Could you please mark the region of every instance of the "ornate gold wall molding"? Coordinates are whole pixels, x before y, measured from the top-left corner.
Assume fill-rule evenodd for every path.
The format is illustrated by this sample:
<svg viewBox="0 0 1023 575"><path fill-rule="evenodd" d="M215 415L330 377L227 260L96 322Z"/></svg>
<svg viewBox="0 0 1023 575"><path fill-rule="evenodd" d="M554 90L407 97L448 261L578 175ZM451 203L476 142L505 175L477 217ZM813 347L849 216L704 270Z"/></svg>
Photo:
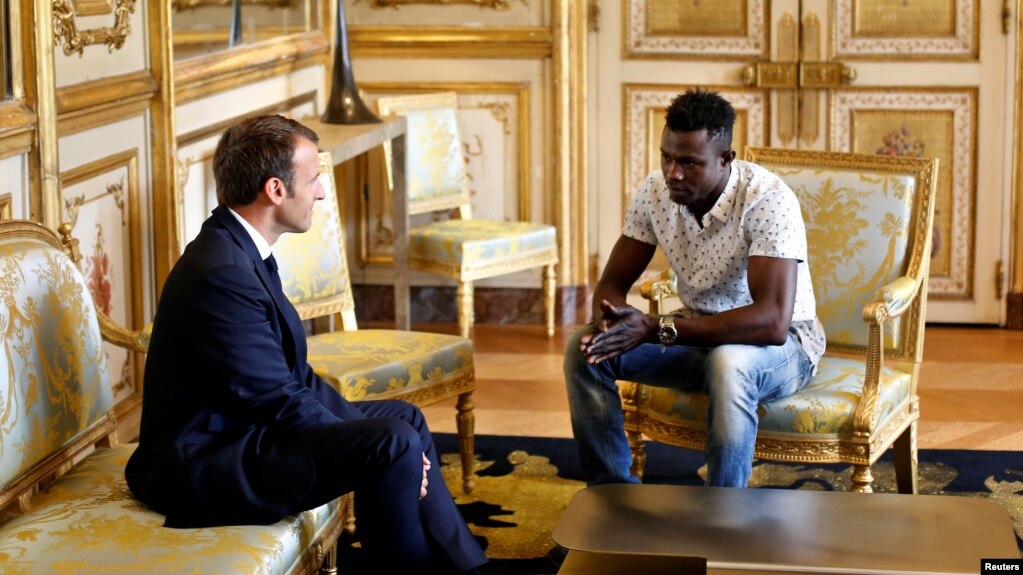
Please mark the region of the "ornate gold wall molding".
<svg viewBox="0 0 1023 575"><path fill-rule="evenodd" d="M7 193L3 194L0 194L0 220L8 220L12 218L12 204L13 202L11 193Z"/></svg>
<svg viewBox="0 0 1023 575"><path fill-rule="evenodd" d="M3 118L3 122L0 126L0 159L6 158L15 155L27 153L31 150L33 133L35 128L36 120L35 114L21 102L12 100L0 104L0 118Z"/></svg>
<svg viewBox="0 0 1023 575"><path fill-rule="evenodd" d="M147 70L140 71L64 87L57 90L58 133L62 136L78 132L144 113L149 108L149 101L159 93L159 86Z"/></svg>
<svg viewBox="0 0 1023 575"><path fill-rule="evenodd" d="M372 9L377 9L390 8L397 9L404 5L422 4L433 5L446 5L465 4L478 6L482 9L507 10L511 9L513 3L509 0L367 0L368 6ZM529 6L528 0L518 0L524 5ZM362 0L354 0L354 4L358 4Z"/></svg>
<svg viewBox="0 0 1023 575"><path fill-rule="evenodd" d="M1010 219L1010 238L1009 279L1006 313L1006 325L1012 329L1023 329L1023 91L1018 87L1023 86L1023 19L1017 13L1016 18L1014 85L1018 88L1014 91L1013 157L1012 186L1010 193L1011 214Z"/></svg>
<svg viewBox="0 0 1023 575"><path fill-rule="evenodd" d="M111 76L97 80L58 88L56 93L57 111L60 116L106 106L127 99L132 99L151 96L158 91L158 86L155 80L148 71L143 70L115 76Z"/></svg>
<svg viewBox="0 0 1023 575"><path fill-rule="evenodd" d="M973 246L975 233L977 121L978 94L976 88L862 89L837 89L832 97L830 149L836 151L935 156L940 158L935 214L936 247L930 264L929 297L933 299L962 300L973 296Z"/></svg>
<svg viewBox="0 0 1023 575"><path fill-rule="evenodd" d="M770 3L763 0L716 0L712 2L680 2L668 0L621 0L623 15L622 52L625 59L663 59L680 58L765 60L769 58L769 39L766 23L770 22Z"/></svg>
<svg viewBox="0 0 1023 575"><path fill-rule="evenodd" d="M467 58L540 59L553 57L553 35L548 27L523 27L474 29L462 27L426 27L418 29L402 26L352 26L349 30L350 47L354 57L428 58Z"/></svg>
<svg viewBox="0 0 1023 575"><path fill-rule="evenodd" d="M174 64L176 105L181 105L213 94L245 85L267 77L281 75L293 70L324 63L329 49L329 43L323 31L312 31L261 42L244 45L228 50L181 61Z"/></svg>
<svg viewBox="0 0 1023 575"><path fill-rule="evenodd" d="M53 0L54 43L60 44L63 37L63 50L66 57L76 53L83 56L85 46L102 43L107 45L110 51L122 48L127 37L130 32L130 19L135 9L135 0L117 0L117 4L114 9L115 21L113 26L84 30L79 30L76 21L76 11L70 0Z"/></svg>
<svg viewBox="0 0 1023 575"><path fill-rule="evenodd" d="M832 44L835 58L851 60L976 60L979 56L979 0L930 0L898 3L880 0L837 0L833 5Z"/></svg>

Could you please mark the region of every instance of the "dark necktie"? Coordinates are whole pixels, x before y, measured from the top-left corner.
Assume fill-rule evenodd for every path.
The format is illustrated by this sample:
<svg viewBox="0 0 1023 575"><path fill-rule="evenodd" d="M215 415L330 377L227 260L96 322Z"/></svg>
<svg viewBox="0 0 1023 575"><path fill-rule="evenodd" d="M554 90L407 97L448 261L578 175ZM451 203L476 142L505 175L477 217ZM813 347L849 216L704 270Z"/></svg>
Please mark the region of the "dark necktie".
<svg viewBox="0 0 1023 575"><path fill-rule="evenodd" d="M276 260L272 253L264 262L276 292L272 294L277 299L279 295L283 295L282 285Z"/></svg>
<svg viewBox="0 0 1023 575"><path fill-rule="evenodd" d="M276 260L272 253L268 258L264 260L272 284L271 295L277 303L283 321L282 329L287 333L285 340L294 341L294 346L285 346L286 359L289 366L294 366L297 352L304 358L305 350L304 337L301 342L293 339L304 334L300 318L284 294ZM295 347L301 348L300 353Z"/></svg>

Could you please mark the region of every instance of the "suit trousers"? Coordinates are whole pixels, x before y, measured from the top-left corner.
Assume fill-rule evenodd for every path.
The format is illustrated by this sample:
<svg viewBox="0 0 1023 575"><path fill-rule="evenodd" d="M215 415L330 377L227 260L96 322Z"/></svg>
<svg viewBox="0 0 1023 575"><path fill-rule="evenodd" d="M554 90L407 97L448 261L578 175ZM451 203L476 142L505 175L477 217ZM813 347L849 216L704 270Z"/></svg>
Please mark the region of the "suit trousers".
<svg viewBox="0 0 1023 575"><path fill-rule="evenodd" d="M348 413L338 413L344 422L298 429L299 438L312 456L315 465L316 479L313 491L301 505L302 509L314 508L350 491L354 491L360 541L372 560L386 573L456 573L472 569L486 562L486 558L465 524L443 479L433 441L424 417L419 409L403 401L382 400L344 403ZM432 466L427 473L427 497L420 499L424 453Z"/></svg>

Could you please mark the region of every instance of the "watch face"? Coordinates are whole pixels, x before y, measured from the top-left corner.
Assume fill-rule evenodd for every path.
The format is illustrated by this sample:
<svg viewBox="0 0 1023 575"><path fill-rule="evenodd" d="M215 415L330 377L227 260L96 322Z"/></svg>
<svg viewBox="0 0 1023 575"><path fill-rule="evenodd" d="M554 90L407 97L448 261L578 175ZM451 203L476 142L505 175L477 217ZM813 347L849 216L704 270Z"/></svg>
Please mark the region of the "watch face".
<svg viewBox="0 0 1023 575"><path fill-rule="evenodd" d="M658 336L661 344L666 345L670 345L674 343L677 337L677 330L674 325L673 318L667 316L660 319L659 324Z"/></svg>

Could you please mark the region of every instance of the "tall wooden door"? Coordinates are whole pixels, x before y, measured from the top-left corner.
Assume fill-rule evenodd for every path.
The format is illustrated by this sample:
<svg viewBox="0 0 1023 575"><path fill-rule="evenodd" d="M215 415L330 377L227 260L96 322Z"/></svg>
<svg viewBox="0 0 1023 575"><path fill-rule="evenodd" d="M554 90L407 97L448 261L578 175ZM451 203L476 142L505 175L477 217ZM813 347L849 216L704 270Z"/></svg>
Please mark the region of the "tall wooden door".
<svg viewBox="0 0 1023 575"><path fill-rule="evenodd" d="M1014 22L1010 2L965 0L601 0L594 11L590 86L595 113L591 127L594 227L589 231L601 265L618 235L630 191L659 165L658 146L665 108L676 93L695 85L717 90L734 104L738 114L733 145L740 156L747 145L936 157L941 160L928 316L930 322L997 323L1004 321L1001 269L1008 223L1001 208L1010 196L1011 134ZM660 259L652 268L667 265Z"/></svg>

